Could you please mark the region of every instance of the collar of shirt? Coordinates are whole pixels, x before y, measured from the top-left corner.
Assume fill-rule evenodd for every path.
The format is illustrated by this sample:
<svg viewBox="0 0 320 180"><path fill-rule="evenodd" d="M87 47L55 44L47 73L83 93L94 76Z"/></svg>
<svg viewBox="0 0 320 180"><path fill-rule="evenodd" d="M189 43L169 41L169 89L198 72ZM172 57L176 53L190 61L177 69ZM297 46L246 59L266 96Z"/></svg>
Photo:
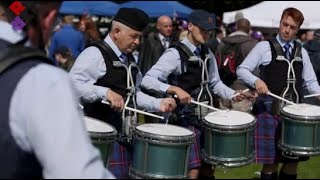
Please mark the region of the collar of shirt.
<svg viewBox="0 0 320 180"><path fill-rule="evenodd" d="M292 40L288 42L285 41L281 39L280 35L278 34L276 37L277 40L280 44L283 49L284 52L285 50L284 45L287 43L291 44L290 45L290 49L289 50L291 53L293 46L294 48L294 40Z"/></svg>
<svg viewBox="0 0 320 180"><path fill-rule="evenodd" d="M188 40L186 36L181 42L184 44L193 52L195 51L197 47Z"/></svg>
<svg viewBox="0 0 320 180"><path fill-rule="evenodd" d="M121 62L123 62L123 59L121 58L120 57L122 53L119 49L114 43L111 38L109 34L108 34L104 40L111 48L115 53Z"/></svg>
<svg viewBox="0 0 320 180"><path fill-rule="evenodd" d="M162 43L163 41L163 40L165 37L160 33L158 33L159 38Z"/></svg>

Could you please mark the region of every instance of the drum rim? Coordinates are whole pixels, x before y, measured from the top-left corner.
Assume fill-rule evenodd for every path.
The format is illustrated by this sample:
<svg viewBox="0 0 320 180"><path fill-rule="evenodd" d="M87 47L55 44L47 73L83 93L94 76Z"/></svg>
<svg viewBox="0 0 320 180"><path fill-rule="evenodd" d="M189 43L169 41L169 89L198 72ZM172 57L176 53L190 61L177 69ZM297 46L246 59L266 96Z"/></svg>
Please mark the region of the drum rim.
<svg viewBox="0 0 320 180"><path fill-rule="evenodd" d="M195 133L192 131L184 127L178 126L177 127L183 128L191 132L192 134L184 136L169 136L157 134L155 134L139 130L140 129L137 129L138 126L146 124L147 123L143 123L141 124L137 124L132 127L134 127L132 133L133 131L133 136L143 140L147 140L150 142L160 144L165 144L169 142L170 144L173 143L189 143L187 144L192 143L195 141ZM154 141L152 140L161 140L164 142ZM148 123L151 124L153 123ZM160 122L159 124L161 124Z"/></svg>
<svg viewBox="0 0 320 180"><path fill-rule="evenodd" d="M282 109L281 108L280 115L281 116L283 116L289 118L295 118L291 121L311 121L315 122L320 123L320 116L306 116L298 115L290 113L287 112Z"/></svg>
<svg viewBox="0 0 320 180"><path fill-rule="evenodd" d="M129 176L133 176L131 177L138 179L140 178L145 179L186 179L187 177L187 175L177 175L173 176L157 175L149 173L142 173L142 172L137 170L131 166L129 168Z"/></svg>
<svg viewBox="0 0 320 180"><path fill-rule="evenodd" d="M85 116L83 117L88 118L99 122L105 124L109 126L114 131L108 132L103 132L89 131L87 128L87 132L89 133L91 140L100 141L97 139L101 139L103 142L103 140L108 141L112 141L116 139L117 134L117 130L110 124L101 120L88 116Z"/></svg>
<svg viewBox="0 0 320 180"><path fill-rule="evenodd" d="M255 120L256 122L256 117L253 115L249 113L243 112L242 111L230 110L233 111L244 113L252 117L253 120L250 122L245 124L239 125L226 125L229 126L235 126L239 127L247 125L253 123ZM208 122L207 125L211 125L210 124L218 126L227 126L225 125L217 124L210 122L209 121L204 118L206 117L202 118L203 123L204 122Z"/></svg>
<svg viewBox="0 0 320 180"><path fill-rule="evenodd" d="M203 128L211 130L218 130L233 131L237 132L242 131L249 129L255 128L257 120L255 117L254 120L251 122L246 124L240 125L221 125L215 124L203 119L202 121L203 122L203 127ZM206 126L204 126L204 125L208 125Z"/></svg>

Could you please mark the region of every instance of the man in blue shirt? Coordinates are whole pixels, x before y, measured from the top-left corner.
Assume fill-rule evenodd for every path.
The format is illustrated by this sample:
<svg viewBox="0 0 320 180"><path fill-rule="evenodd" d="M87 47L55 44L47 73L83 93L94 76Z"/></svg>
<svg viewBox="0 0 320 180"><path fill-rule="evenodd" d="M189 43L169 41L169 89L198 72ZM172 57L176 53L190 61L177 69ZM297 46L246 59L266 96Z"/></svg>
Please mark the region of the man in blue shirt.
<svg viewBox="0 0 320 180"><path fill-rule="evenodd" d="M62 26L59 30L54 33L50 41L50 44L48 49L49 53L49 57L55 59L54 53L56 48L60 47L61 46L65 46L71 49L71 52L74 58L76 59L85 46L85 42L84 35L78 30L74 28L73 21L73 16L67 15L69 16L64 16L63 20L63 24Z"/></svg>
<svg viewBox="0 0 320 180"><path fill-rule="evenodd" d="M108 122L115 127L118 133L118 138L116 142L111 156L109 162L109 169L118 178L128 178L130 165L132 160L130 143L128 143L128 135L122 134L123 130L123 120L121 112L124 108L124 101L132 96L128 96L133 92L133 98L135 98L139 107L146 110L153 111L160 111L165 112L173 110L176 106L174 99L172 98L157 99L142 93L139 87L142 78L142 74L138 68L132 68L131 72L126 70L135 65L134 59L132 53L139 44L139 40L143 31L149 22L149 18L147 14L141 10L136 8L120 8L113 20L110 32L103 41L97 42L90 45L80 54L71 70L69 74L71 79L75 86L78 94L84 106L84 111L88 116ZM132 76L132 80L135 86L134 89L128 89L127 84L128 76ZM110 106L101 103L101 100L106 100L110 102ZM130 115L126 114L125 120Z"/></svg>
<svg viewBox="0 0 320 180"><path fill-rule="evenodd" d="M284 163L279 174L279 179L296 179L297 175L298 160L306 160L308 158L300 158L297 160L283 157L277 146L279 138L278 135L280 130L279 121L280 101L267 95L269 91L279 96L291 97L293 101L300 102L292 89L287 94L283 94L287 84L288 61L294 60L295 50L301 45L294 40L298 31L304 20L303 14L298 10L294 8L288 8L283 11L280 23L279 32L275 39L259 42L248 55L242 64L237 67L237 76L246 83L257 90L260 95L254 105L253 111L257 118L257 128L255 136L256 150L256 162L263 164L261 175L261 179L277 179L278 162ZM308 55L305 49L301 48L302 62L297 61L293 63L293 67L295 74L295 85L301 98L303 87L306 87L310 93L319 93L320 89ZM282 56L285 57L287 62L275 59L279 48ZM251 73L256 67L260 67L260 77L257 77Z"/></svg>
<svg viewBox="0 0 320 180"><path fill-rule="evenodd" d="M215 93L227 99L231 99L230 97L236 93L235 91L225 85L220 79L218 72L216 61L212 52L204 44L208 41L209 35L209 31L215 29L215 23L210 13L202 10L195 10L189 15L188 32L187 37L185 37L177 47L167 49L154 66L147 72L142 81L141 86L147 90L145 91L155 91L162 94L169 94L176 95L180 102L180 106L175 110L177 115L178 125L186 127L193 131L197 135L196 142L191 146L191 150L189 158L189 178L194 179L198 178L199 168L201 165L201 156L200 152L201 148L200 141L201 132L199 123L200 119L194 113L194 107L190 105L191 100L196 98L199 94L200 84L201 86L202 68L200 62L193 62L189 61L189 58L184 56L184 51L177 51L181 48L184 48L188 54L201 58L203 63L205 55L209 55L208 66L208 80L210 92L205 92L206 95ZM243 92L232 98L235 101L241 101L244 97ZM204 98L203 101L210 101L210 99ZM208 174L212 177L212 172Z"/></svg>

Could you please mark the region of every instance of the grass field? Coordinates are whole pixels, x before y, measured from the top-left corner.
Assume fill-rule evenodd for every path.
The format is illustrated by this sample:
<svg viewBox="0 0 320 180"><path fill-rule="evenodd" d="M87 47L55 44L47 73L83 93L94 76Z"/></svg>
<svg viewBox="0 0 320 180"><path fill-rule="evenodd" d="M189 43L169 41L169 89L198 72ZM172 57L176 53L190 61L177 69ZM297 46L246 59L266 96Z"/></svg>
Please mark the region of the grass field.
<svg viewBox="0 0 320 180"><path fill-rule="evenodd" d="M259 179L259 175L254 173L259 172L260 172L261 168L261 165L257 164L251 164L246 166L238 168L226 169L217 169L215 173L216 180L217 179ZM315 156L310 159L310 160L300 163L298 169L298 179L320 179L320 156Z"/></svg>

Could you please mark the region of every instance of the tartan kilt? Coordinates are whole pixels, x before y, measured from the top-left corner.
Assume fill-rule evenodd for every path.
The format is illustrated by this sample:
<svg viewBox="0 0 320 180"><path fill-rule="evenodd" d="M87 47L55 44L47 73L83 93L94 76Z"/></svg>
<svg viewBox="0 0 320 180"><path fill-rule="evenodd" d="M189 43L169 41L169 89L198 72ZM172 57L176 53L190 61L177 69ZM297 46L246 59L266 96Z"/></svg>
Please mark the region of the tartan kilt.
<svg viewBox="0 0 320 180"><path fill-rule="evenodd" d="M197 128L194 126L188 126L188 130L189 129L193 132L194 132L196 136L195 143L192 144L190 148L189 159L188 165L189 169L192 169L197 168L201 166L201 158L200 145L200 141L201 131Z"/></svg>
<svg viewBox="0 0 320 180"><path fill-rule="evenodd" d="M113 151L109 158L108 169L114 174L117 179L128 179L129 177L129 168L131 164L132 160L132 149L127 146L125 146L121 144L117 141L115 141Z"/></svg>
<svg viewBox="0 0 320 180"><path fill-rule="evenodd" d="M290 162L295 162L308 160L310 158L307 156L299 157L299 159L292 159L282 156L282 151L278 147L278 142L281 136L281 119L279 115L273 115L271 112L272 101L273 97L268 96L259 97L254 106L253 112L257 112L256 116L257 120L254 138L255 138L256 163L269 164L281 163Z"/></svg>

